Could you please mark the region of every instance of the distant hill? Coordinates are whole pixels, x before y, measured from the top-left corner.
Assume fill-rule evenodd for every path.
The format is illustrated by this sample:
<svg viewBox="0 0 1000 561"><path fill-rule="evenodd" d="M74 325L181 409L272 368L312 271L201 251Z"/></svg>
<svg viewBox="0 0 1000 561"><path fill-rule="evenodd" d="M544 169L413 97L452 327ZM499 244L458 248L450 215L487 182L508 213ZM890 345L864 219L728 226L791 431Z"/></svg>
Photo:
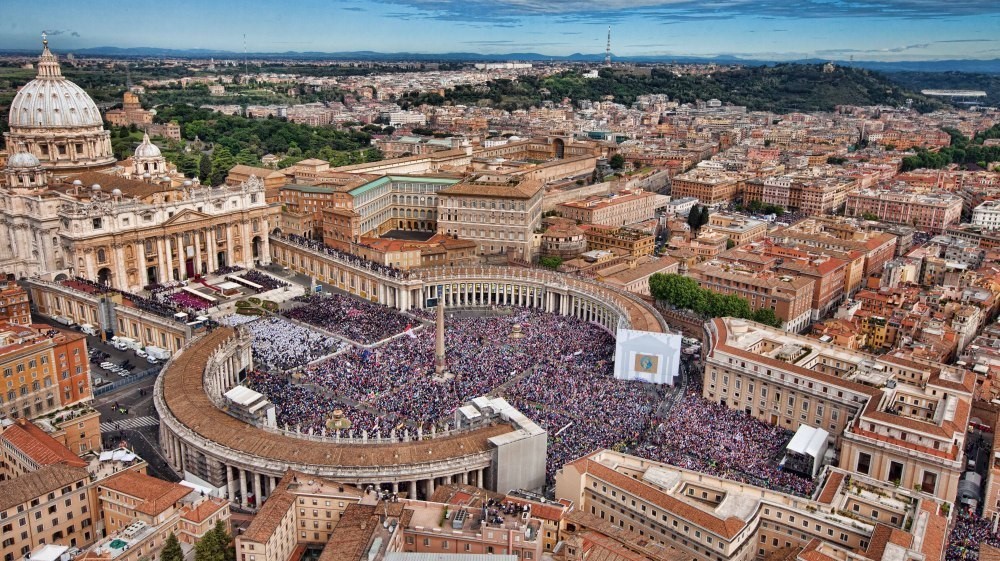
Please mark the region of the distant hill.
<svg viewBox="0 0 1000 561"><path fill-rule="evenodd" d="M928 89L980 90L987 92L987 97L982 101L986 106L1000 107L1000 74L961 72L939 72L927 71L925 72L896 72L888 74L888 78L906 88L917 91Z"/></svg>
<svg viewBox="0 0 1000 561"><path fill-rule="evenodd" d="M469 105L486 104L510 110L538 105L544 99L559 100L563 98L598 100L607 95L613 96L616 102L630 104L641 94L667 94L670 98L684 102L714 99L748 108L783 113L797 111L831 111L838 105L868 105L883 104L899 107L912 98L915 110L928 111L944 107L941 102L907 90L878 73L863 69L839 67L826 73L822 65L780 64L775 66L744 67L733 71L722 71L709 75L676 75L664 69L653 69L649 77L602 68L599 78L587 79L580 72L570 71L543 78L525 76L516 81L500 80L490 82L485 86L460 86L446 92L445 96L426 93L410 93L400 103L416 105L421 103L440 104L449 103Z"/></svg>
<svg viewBox="0 0 1000 561"><path fill-rule="evenodd" d="M309 51L286 51L282 52L252 52L245 55L254 59L319 60L342 60L456 62L541 61L587 62L598 63L604 60L604 53L575 53L568 55L547 55L530 52L517 52L494 54L466 52L432 53L357 51L325 52ZM888 62L874 61L831 61L849 66L889 72L906 71L940 72L953 71L989 73L1000 73L1000 59L984 60L951 60L905 61ZM234 51L206 49L175 49L151 47L126 47L102 46L71 50L76 55L127 57L219 58L224 59L242 58L244 53ZM755 66L776 64L773 60L745 58L733 55L724 55L705 57L663 54L643 56L612 56L616 62L646 63L663 63L667 62L692 63L741 64ZM830 60L813 58L785 62L804 64L826 63ZM34 49L15 49L3 51L9 53L36 53Z"/></svg>

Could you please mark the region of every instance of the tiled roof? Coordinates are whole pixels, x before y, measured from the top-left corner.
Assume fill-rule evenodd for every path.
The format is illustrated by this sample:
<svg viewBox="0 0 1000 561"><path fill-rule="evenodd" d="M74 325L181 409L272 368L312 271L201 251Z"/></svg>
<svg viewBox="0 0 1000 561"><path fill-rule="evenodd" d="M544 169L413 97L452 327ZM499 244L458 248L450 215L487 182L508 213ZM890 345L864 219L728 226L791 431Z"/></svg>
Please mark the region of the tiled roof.
<svg viewBox="0 0 1000 561"><path fill-rule="evenodd" d="M52 464L16 478L0 481L0 512L25 503L35 498L82 480L86 480L90 476L85 468L58 464Z"/></svg>
<svg viewBox="0 0 1000 561"><path fill-rule="evenodd" d="M0 437L8 442L40 466L55 464L62 464L79 467L85 467L87 463L34 424L23 419L19 419L17 423L8 427Z"/></svg>
<svg viewBox="0 0 1000 561"><path fill-rule="evenodd" d="M199 523L212 516L216 513L224 509L228 503L224 499L218 498L208 498L200 503L194 508L185 513L182 518L195 523Z"/></svg>
<svg viewBox="0 0 1000 561"><path fill-rule="evenodd" d="M580 469L611 485L615 486L636 497L640 497L681 518L692 522L728 540L733 538L746 527L746 523L736 517L730 517L724 520L673 496L616 471L588 458L583 458L570 464Z"/></svg>
<svg viewBox="0 0 1000 561"><path fill-rule="evenodd" d="M830 474L817 501L826 504L830 504L835 496L844 478L843 474L839 472L835 472Z"/></svg>
<svg viewBox="0 0 1000 561"><path fill-rule="evenodd" d="M318 561L359 561L372 536L378 523L378 518L375 505L352 504L347 507L334 528L329 540L320 555Z"/></svg>
<svg viewBox="0 0 1000 561"><path fill-rule="evenodd" d="M193 492L191 488L159 479L140 473L128 470L112 476L100 483L100 487L106 488L141 500L134 508L141 513L154 516L159 514L176 503L184 497Z"/></svg>

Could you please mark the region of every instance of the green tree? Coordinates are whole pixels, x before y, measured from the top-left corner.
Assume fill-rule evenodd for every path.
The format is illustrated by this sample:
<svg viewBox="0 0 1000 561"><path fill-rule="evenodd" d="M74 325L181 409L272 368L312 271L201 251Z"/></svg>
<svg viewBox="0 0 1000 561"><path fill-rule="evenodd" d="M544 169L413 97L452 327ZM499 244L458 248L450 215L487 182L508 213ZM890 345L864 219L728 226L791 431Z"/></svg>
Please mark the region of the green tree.
<svg viewBox="0 0 1000 561"><path fill-rule="evenodd" d="M227 530L224 523L220 520L213 529L207 532L195 546L195 561L235 561L235 551L232 543L232 539Z"/></svg>
<svg viewBox="0 0 1000 561"><path fill-rule="evenodd" d="M609 159L608 164L612 169L619 170L623 169L625 165L625 158L620 154L615 154Z"/></svg>
<svg viewBox="0 0 1000 561"><path fill-rule="evenodd" d="M166 540L161 554L160 561L183 561L184 555L179 542L175 534L171 532Z"/></svg>
<svg viewBox="0 0 1000 561"><path fill-rule="evenodd" d="M700 220L701 214L700 210L699 205L695 204L690 210L688 214L686 222L691 229L692 232L696 232L700 225Z"/></svg>
<svg viewBox="0 0 1000 561"><path fill-rule="evenodd" d="M181 152L177 158L177 162L176 163L178 171L186 177L194 177L200 175L200 164L199 160L192 156Z"/></svg>
<svg viewBox="0 0 1000 561"><path fill-rule="evenodd" d="M862 215L863 220L875 221L879 220L879 216L870 212L866 212L862 213Z"/></svg>
<svg viewBox="0 0 1000 561"><path fill-rule="evenodd" d="M198 175L200 180L204 183L210 179L213 169L211 158L208 154L203 153L200 158Z"/></svg>
<svg viewBox="0 0 1000 561"><path fill-rule="evenodd" d="M235 159L237 163L250 166L259 166L260 162L257 155L248 148L241 149L236 155Z"/></svg>
<svg viewBox="0 0 1000 561"><path fill-rule="evenodd" d="M780 318L778 318L774 311L769 308L760 308L753 312L750 319L763 324L778 328L780 328L783 322Z"/></svg>
<svg viewBox="0 0 1000 561"><path fill-rule="evenodd" d="M558 257L549 256L547 257L541 257L539 260L539 264L540 266L555 270L563 263L563 259Z"/></svg>
<svg viewBox="0 0 1000 561"><path fill-rule="evenodd" d="M727 250L729 249L733 249L736 245L736 244L733 239L729 238L727 238L726 245Z"/></svg>
<svg viewBox="0 0 1000 561"><path fill-rule="evenodd" d="M699 228L709 223L710 217L710 213L709 209L707 205L702 206L699 219Z"/></svg>
<svg viewBox="0 0 1000 561"><path fill-rule="evenodd" d="M217 148L213 151L212 158L212 173L210 179L210 185L219 185L223 183L227 174L237 163L235 158L229 149L223 146Z"/></svg>

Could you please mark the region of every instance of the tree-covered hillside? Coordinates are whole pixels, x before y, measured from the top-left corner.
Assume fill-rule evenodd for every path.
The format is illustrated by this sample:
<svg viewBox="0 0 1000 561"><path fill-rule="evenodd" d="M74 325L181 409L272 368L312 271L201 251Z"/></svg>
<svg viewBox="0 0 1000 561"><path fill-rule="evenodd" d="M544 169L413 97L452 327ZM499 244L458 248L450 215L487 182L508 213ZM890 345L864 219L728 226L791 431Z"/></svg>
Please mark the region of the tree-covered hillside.
<svg viewBox="0 0 1000 561"><path fill-rule="evenodd" d="M1000 106L1000 74L971 73L961 72L896 72L887 75L887 77L905 88L916 91L928 89L977 90L981 90L987 92L987 97L980 101L989 106Z"/></svg>
<svg viewBox="0 0 1000 561"><path fill-rule="evenodd" d="M642 94L666 94L672 99L684 102L715 99L728 103L747 106L751 110L768 110L781 113L797 111L831 111L838 105L869 105L878 104L901 105L911 98L916 109L925 111L943 107L940 102L906 90L881 74L862 69L839 67L826 73L821 65L780 64L775 66L747 67L705 75L676 75L665 69L654 68L649 76L603 69L597 79L584 78L580 71L573 70L542 78L524 76L516 81L496 80L484 86L460 86L441 95L409 93L399 101L405 104L486 104L510 110L538 105L545 99L598 100L611 94L616 102L629 104Z"/></svg>

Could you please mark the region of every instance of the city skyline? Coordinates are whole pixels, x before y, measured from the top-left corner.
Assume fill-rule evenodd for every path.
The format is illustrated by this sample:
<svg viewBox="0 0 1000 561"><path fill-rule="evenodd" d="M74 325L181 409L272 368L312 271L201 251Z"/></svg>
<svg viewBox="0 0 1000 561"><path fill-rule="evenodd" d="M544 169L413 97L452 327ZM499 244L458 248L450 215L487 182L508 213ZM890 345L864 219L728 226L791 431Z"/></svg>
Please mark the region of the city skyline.
<svg viewBox="0 0 1000 561"><path fill-rule="evenodd" d="M277 7L263 0L201 3L190 0L172 1L170 13L180 16L176 25L149 26L148 21L162 21L163 4L140 0L122 6L103 0L83 4L53 0L43 12L26 2L6 2L0 9L0 19L6 22L0 43L2 49L32 49L38 44L41 32L46 31L60 51L106 46L243 51L245 33L249 52L328 52L361 51L430 53L471 52L487 54L531 52L555 56L604 53L608 25L612 27L612 53L616 56L732 56L770 60L814 59L891 61L1000 58L1000 3L978 0L964 0L943 4L917 0L822 2L811 0L749 2L741 0L701 3L682 0L577 0L545 3L535 0L469 0L461 3L439 0L393 0L381 2L325 2L310 0Z"/></svg>

